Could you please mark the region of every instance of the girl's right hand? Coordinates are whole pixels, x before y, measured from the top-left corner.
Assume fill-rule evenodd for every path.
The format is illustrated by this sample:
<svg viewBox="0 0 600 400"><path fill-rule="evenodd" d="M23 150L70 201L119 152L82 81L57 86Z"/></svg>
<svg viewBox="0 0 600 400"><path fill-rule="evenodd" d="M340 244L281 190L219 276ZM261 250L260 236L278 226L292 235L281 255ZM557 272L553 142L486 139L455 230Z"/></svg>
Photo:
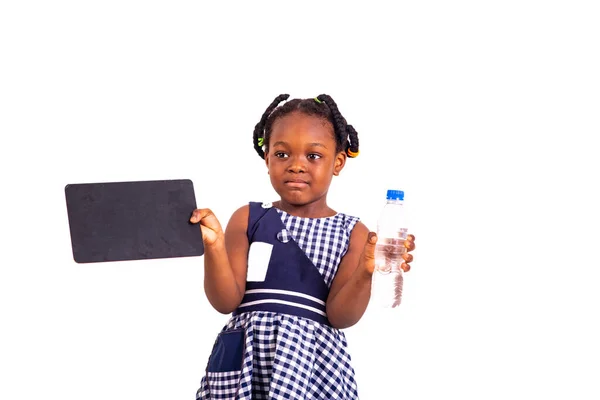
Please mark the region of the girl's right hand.
<svg viewBox="0 0 600 400"><path fill-rule="evenodd" d="M212 245L218 241L224 239L224 234L220 224L213 212L209 209L195 209L190 218L190 223L200 223L201 230L204 244L208 246Z"/></svg>

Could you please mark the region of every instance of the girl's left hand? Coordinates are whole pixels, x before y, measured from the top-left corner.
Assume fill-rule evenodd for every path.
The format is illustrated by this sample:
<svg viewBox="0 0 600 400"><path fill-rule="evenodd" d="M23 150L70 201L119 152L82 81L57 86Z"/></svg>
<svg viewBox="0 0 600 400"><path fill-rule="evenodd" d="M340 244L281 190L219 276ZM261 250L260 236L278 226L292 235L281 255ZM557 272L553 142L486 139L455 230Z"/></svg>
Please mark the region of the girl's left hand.
<svg viewBox="0 0 600 400"><path fill-rule="evenodd" d="M407 250L406 252L402 254L402 256L405 261L406 262L402 263L401 267L404 272L408 272L410 269L410 262L414 261L413 260L413 256L409 253L415 249L415 236L411 234L407 235L407 239L404 244Z"/></svg>

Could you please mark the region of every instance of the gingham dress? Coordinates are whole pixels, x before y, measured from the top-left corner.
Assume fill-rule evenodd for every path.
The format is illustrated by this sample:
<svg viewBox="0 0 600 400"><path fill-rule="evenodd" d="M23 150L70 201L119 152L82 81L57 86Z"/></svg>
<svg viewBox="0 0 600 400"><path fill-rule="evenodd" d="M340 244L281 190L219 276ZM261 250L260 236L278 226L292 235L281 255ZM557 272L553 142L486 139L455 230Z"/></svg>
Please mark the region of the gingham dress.
<svg viewBox="0 0 600 400"><path fill-rule="evenodd" d="M357 387L344 333L337 329L303 317L262 311L254 311L240 314L231 318L222 331L243 329L245 333L245 347L241 372L207 372L197 393L197 399L233 399L240 400L263 399L300 399L305 400L358 399ZM351 232L359 218L339 213L332 217L318 218L303 218L290 215L277 209L287 231L317 268L329 288L342 258L347 251Z"/></svg>

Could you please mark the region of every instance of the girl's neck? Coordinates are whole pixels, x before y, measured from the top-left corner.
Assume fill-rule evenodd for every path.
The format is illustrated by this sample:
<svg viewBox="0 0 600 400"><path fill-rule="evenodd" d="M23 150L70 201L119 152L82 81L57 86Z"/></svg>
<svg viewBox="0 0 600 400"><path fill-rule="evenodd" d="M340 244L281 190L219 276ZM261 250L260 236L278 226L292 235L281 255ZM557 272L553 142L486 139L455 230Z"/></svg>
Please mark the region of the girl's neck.
<svg viewBox="0 0 600 400"><path fill-rule="evenodd" d="M324 200L306 204L299 205L289 204L282 200L280 200L273 203L274 206L290 215L303 218L320 218L333 216L337 214L334 210L329 207Z"/></svg>

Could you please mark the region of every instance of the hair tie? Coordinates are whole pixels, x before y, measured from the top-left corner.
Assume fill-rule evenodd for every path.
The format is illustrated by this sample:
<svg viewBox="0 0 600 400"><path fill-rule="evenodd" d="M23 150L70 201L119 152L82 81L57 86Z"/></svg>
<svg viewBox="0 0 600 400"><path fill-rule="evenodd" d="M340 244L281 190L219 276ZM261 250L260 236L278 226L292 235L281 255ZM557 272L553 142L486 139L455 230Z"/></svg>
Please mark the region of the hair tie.
<svg viewBox="0 0 600 400"><path fill-rule="evenodd" d="M258 140L258 145L259 147L263 147L264 143L264 137L259 137Z"/></svg>
<svg viewBox="0 0 600 400"><path fill-rule="evenodd" d="M317 103L322 104L323 102L316 97L314 99Z"/></svg>
<svg viewBox="0 0 600 400"><path fill-rule="evenodd" d="M351 151L349 147L346 151L347 155L351 158L355 158L359 155L359 151L355 152Z"/></svg>

